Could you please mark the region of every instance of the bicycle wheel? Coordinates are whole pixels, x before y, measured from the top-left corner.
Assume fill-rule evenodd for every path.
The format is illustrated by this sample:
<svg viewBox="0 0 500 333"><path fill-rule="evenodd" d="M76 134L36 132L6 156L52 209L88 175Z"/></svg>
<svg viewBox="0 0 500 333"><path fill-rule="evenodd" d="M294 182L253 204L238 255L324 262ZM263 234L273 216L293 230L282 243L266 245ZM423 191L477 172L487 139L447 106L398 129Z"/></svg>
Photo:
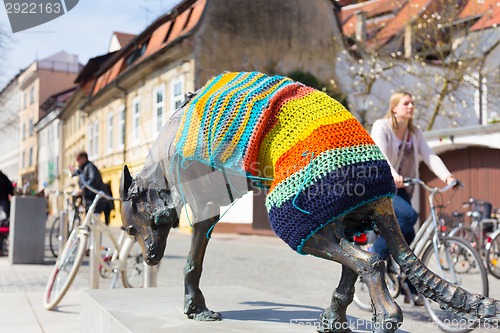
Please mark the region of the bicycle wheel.
<svg viewBox="0 0 500 333"><path fill-rule="evenodd" d="M448 235L448 237L456 237L461 238L467 241L477 250L478 248L479 242L477 236L471 228L467 226L458 226L454 228L453 228Z"/></svg>
<svg viewBox="0 0 500 333"><path fill-rule="evenodd" d="M491 240L488 246L486 253L486 259L488 271L495 277L500 279L500 233L497 233Z"/></svg>
<svg viewBox="0 0 500 333"><path fill-rule="evenodd" d="M364 281L362 276L359 276L355 284L355 291L353 300L356 305L362 310L372 312L371 299L368 288Z"/></svg>
<svg viewBox="0 0 500 333"><path fill-rule="evenodd" d="M143 287L144 283L144 259L141 248L138 242L127 236L122 247L122 251L120 253L120 260L123 260L121 277L124 288L139 288Z"/></svg>
<svg viewBox="0 0 500 333"><path fill-rule="evenodd" d="M483 295L488 296L489 289L486 270L478 253L468 242L460 238L452 237L446 237L441 240L437 257L432 243L427 247L422 258L423 263L432 271L436 274L470 292ZM468 332L477 326L477 322L470 322L463 318L458 316L453 313L442 310L436 302L425 299L425 304L427 311L432 319L442 331L449 332Z"/></svg>
<svg viewBox="0 0 500 333"><path fill-rule="evenodd" d="M372 312L371 299L369 293L368 288L364 282L362 276L359 276L356 282L355 287L355 291L353 300L356 305L362 310ZM392 272L385 272L385 281L391 297L395 298L399 295L401 287L399 277L396 273Z"/></svg>
<svg viewBox="0 0 500 333"><path fill-rule="evenodd" d="M58 258L47 283L44 295L43 304L46 309L52 310L59 304L71 285L78 271L84 256L86 248L88 236L88 232L83 230L76 229L71 232L61 254Z"/></svg>
<svg viewBox="0 0 500 333"><path fill-rule="evenodd" d="M52 254L56 259L58 255L59 237L59 217L58 217L53 220L50 230L49 239L49 247Z"/></svg>

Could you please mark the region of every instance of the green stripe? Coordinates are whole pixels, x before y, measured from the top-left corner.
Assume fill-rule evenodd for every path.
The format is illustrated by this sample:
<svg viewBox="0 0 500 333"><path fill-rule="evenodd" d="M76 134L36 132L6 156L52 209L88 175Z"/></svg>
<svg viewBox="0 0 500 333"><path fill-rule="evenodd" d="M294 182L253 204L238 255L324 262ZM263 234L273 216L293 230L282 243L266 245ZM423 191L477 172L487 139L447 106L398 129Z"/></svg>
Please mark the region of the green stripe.
<svg viewBox="0 0 500 333"><path fill-rule="evenodd" d="M289 200L293 197L300 191L316 182L328 174L343 167L362 162L381 160L385 159L384 155L376 145L359 145L361 146L334 149L325 151L313 159L311 165L307 165L278 184L273 191L268 194L265 205L269 211L272 207L279 208L285 202ZM307 182L303 184L304 179L309 168L310 168ZM353 170L349 170L351 173Z"/></svg>

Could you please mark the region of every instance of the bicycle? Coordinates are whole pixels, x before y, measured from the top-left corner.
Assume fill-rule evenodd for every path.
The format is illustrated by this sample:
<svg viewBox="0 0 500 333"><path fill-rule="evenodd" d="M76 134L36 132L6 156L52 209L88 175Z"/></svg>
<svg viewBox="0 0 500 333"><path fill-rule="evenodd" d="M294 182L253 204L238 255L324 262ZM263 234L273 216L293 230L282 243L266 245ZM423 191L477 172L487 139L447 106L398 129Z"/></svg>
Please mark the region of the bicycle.
<svg viewBox="0 0 500 333"><path fill-rule="evenodd" d="M78 174L83 184L97 195L89 208L81 224L71 232L61 253L58 258L50 275L44 293L43 304L46 309L51 310L55 309L71 286L78 272L87 251L88 236L93 236L91 241L90 256L91 283L95 289L98 284L95 280L97 276L97 271L105 270L113 273L112 289L116 286L120 277L123 287L143 287L143 272L144 268L142 252L132 250L133 245L139 247L139 244L122 229L118 239L95 211L98 201L102 198L109 200L121 200L109 196L104 193L93 188ZM101 238L103 234L110 241L112 254L111 259L106 253L103 257L97 249L101 250Z"/></svg>
<svg viewBox="0 0 500 333"><path fill-rule="evenodd" d="M464 203L463 207L470 207L470 211L465 214L473 219L469 227L462 222L450 231L450 235L463 238L469 242L475 247L483 259L489 272L495 277L500 278L500 267L498 267L498 248L500 244L496 244L500 239L496 240L492 245L493 240L497 236L500 225L500 217L497 213L493 213L492 206L489 202L473 198L470 198L468 202ZM463 219L464 213L458 215Z"/></svg>
<svg viewBox="0 0 500 333"><path fill-rule="evenodd" d="M491 240L487 243L486 248L486 254L485 254L488 271L494 276L500 280L500 228L498 228L489 236ZM497 221L500 220L500 211L496 216Z"/></svg>
<svg viewBox="0 0 500 333"><path fill-rule="evenodd" d="M54 191L56 196L64 195L64 207L62 213L52 221L49 236L49 247L52 254L57 259L58 254L65 242L69 233L80 225L84 211L81 197L75 196L72 191Z"/></svg>
<svg viewBox="0 0 500 333"><path fill-rule="evenodd" d="M489 287L486 270L478 253L468 242L460 238L446 236L442 231L444 222L438 218L437 207L434 203L435 195L448 191L461 183L454 182L442 188L429 187L421 179L405 179L405 187L416 183L429 192L430 214L420 228L410 246L413 251L430 270L445 279L469 291L487 296L489 292ZM479 323L472 323L440 308L438 304L425 298L424 305L429 315L441 330L455 333L471 331ZM386 281L392 297L399 295L406 284L407 278L396 263L388 265L386 273ZM371 300L367 302L368 289L361 279L357 279L355 291L354 302L362 309L371 311ZM405 294L409 296L409 291L406 286Z"/></svg>

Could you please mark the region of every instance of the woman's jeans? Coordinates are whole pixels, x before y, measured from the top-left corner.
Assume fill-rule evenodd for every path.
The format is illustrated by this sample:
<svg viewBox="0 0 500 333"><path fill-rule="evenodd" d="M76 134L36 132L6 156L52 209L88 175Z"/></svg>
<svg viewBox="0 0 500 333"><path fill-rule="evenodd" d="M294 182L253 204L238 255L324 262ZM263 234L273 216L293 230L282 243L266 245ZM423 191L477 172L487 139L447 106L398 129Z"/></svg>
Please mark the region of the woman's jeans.
<svg viewBox="0 0 500 333"><path fill-rule="evenodd" d="M404 189L399 189L393 200L394 211L403 235L407 243L410 244L415 237L415 233L414 226L418 218L418 215L411 205L410 197ZM373 246L374 252L383 260L387 259L389 254L386 242L383 237L378 237ZM414 290L411 285L412 294Z"/></svg>

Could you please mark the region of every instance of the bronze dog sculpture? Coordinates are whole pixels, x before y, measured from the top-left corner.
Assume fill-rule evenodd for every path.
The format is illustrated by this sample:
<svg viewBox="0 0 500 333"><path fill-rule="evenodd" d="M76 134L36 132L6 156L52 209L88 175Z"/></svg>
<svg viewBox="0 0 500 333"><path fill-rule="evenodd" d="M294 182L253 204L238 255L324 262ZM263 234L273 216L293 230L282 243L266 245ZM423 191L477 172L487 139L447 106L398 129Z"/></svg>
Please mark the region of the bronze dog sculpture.
<svg viewBox="0 0 500 333"><path fill-rule="evenodd" d="M347 110L325 94L281 76L268 76L258 73L224 73L214 78L185 102L161 132L149 154L143 169L134 180L125 165L120 191L123 198L122 217L125 228L142 244L147 264L156 265L162 258L170 229L178 225L178 210L188 203L194 214L191 247L185 268L185 290L184 311L188 318L199 320L221 320L221 315L208 309L199 284L205 251L209 241L207 236L219 219L219 208L229 204L248 191L248 183L257 183L268 190L266 205L273 231L296 251L339 262L342 266L342 274L329 306L321 316L320 332L345 332L347 323L346 308L353 300L355 280L361 274L367 284L373 304L374 332L394 332L402 321L402 312L387 290L384 279L385 263L376 256L361 249L349 240L357 233L377 227L387 241L391 254L421 294L439 303L444 308L468 319L496 322L500 321L500 302L470 293L445 281L427 269L406 244L393 211L392 200L395 189L387 162L368 134Z"/></svg>

